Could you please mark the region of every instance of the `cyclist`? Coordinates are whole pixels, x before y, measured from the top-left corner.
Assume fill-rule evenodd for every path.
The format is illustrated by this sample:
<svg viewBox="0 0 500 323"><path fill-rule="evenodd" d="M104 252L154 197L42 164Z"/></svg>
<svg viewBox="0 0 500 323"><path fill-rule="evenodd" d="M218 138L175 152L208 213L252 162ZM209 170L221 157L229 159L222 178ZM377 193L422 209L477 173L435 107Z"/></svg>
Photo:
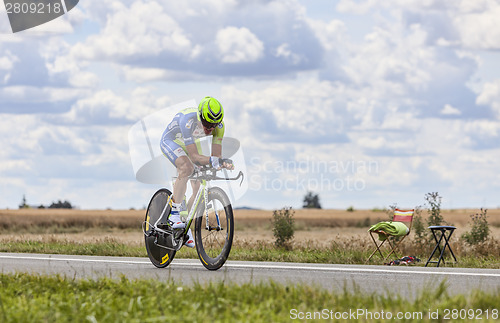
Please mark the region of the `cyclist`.
<svg viewBox="0 0 500 323"><path fill-rule="evenodd" d="M217 169L223 168L234 169L231 159L222 159L222 141L225 129L223 120L224 112L222 106L219 101L212 97L207 96L202 100L197 108L186 108L177 113L165 130L162 136L160 146L163 153L176 167L178 172L178 176L173 186L173 192L172 211L167 223L161 225L167 225L175 229L183 229L186 225L181 219L180 214L187 215L185 210L181 211L181 207L187 187L188 177L194 172L195 166L209 165ZM199 138L211 135L213 136L211 152L211 156L207 156L201 155L201 147L199 143ZM188 231L188 238L185 245L191 248L195 246L194 240L190 228ZM191 184L194 192L198 191L200 183L192 179ZM187 205L189 209L192 205L195 197L193 193Z"/></svg>

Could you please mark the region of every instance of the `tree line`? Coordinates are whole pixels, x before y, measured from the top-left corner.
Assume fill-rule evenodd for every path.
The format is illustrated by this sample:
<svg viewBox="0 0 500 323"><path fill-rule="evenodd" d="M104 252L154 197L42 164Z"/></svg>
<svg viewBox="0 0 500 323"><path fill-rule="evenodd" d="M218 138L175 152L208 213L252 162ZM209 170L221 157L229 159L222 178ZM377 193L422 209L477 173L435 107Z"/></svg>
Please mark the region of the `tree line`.
<svg viewBox="0 0 500 323"><path fill-rule="evenodd" d="M43 209L47 208L52 209L73 209L74 207L69 201L65 200L64 201L58 200L57 202L53 202L48 206L41 204L38 206L32 206L27 204L27 200L24 194L22 200L19 205L19 209L34 208Z"/></svg>

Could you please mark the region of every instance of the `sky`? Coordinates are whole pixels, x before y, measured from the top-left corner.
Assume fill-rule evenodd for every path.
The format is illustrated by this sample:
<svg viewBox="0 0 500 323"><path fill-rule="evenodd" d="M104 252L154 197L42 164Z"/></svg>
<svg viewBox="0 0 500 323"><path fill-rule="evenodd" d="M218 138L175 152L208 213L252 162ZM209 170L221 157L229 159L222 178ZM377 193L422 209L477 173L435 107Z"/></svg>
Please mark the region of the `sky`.
<svg viewBox="0 0 500 323"><path fill-rule="evenodd" d="M49 205L56 200L67 200L81 209L124 209L145 207L160 184L147 184L136 181L137 155L129 133L142 120L154 120L166 127L169 118L154 117L168 115L187 102L198 102L207 95L218 98L225 110L226 137L236 139L240 144L237 168L245 171L245 190L233 203L237 206L273 209L289 206L299 209L308 190L319 195L323 208L382 208L393 204L409 208L425 204L425 193L440 192L443 208L500 208L500 134L500 0L344 0L210 1L84 0L62 17L31 29L12 34L4 7L0 5L0 208L17 208L24 196L30 205ZM160 138L150 138L156 152Z"/></svg>

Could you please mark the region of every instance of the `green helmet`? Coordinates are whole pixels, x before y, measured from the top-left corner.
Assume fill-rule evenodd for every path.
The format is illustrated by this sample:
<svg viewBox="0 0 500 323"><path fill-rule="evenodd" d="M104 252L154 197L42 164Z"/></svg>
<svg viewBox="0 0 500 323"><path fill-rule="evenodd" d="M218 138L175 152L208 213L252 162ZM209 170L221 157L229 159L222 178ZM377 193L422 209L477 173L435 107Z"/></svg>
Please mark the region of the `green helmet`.
<svg viewBox="0 0 500 323"><path fill-rule="evenodd" d="M205 127L210 128L216 126L222 122L224 114L223 108L219 101L207 95L200 103L198 107L199 117L202 123Z"/></svg>

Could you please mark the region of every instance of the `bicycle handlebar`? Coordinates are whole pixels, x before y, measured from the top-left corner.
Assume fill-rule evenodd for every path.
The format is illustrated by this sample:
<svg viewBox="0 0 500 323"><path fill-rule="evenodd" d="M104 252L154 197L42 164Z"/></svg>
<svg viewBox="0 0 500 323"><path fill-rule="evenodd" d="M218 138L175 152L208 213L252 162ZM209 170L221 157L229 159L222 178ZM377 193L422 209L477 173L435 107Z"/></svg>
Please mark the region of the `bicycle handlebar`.
<svg viewBox="0 0 500 323"><path fill-rule="evenodd" d="M220 177L215 174L220 170L210 167L200 167L200 168L194 171L193 174L188 177L189 179L200 180L204 180L208 181L215 180L237 180L241 178L240 185L240 187L244 179L244 175L242 171L239 171L238 175L235 177Z"/></svg>

